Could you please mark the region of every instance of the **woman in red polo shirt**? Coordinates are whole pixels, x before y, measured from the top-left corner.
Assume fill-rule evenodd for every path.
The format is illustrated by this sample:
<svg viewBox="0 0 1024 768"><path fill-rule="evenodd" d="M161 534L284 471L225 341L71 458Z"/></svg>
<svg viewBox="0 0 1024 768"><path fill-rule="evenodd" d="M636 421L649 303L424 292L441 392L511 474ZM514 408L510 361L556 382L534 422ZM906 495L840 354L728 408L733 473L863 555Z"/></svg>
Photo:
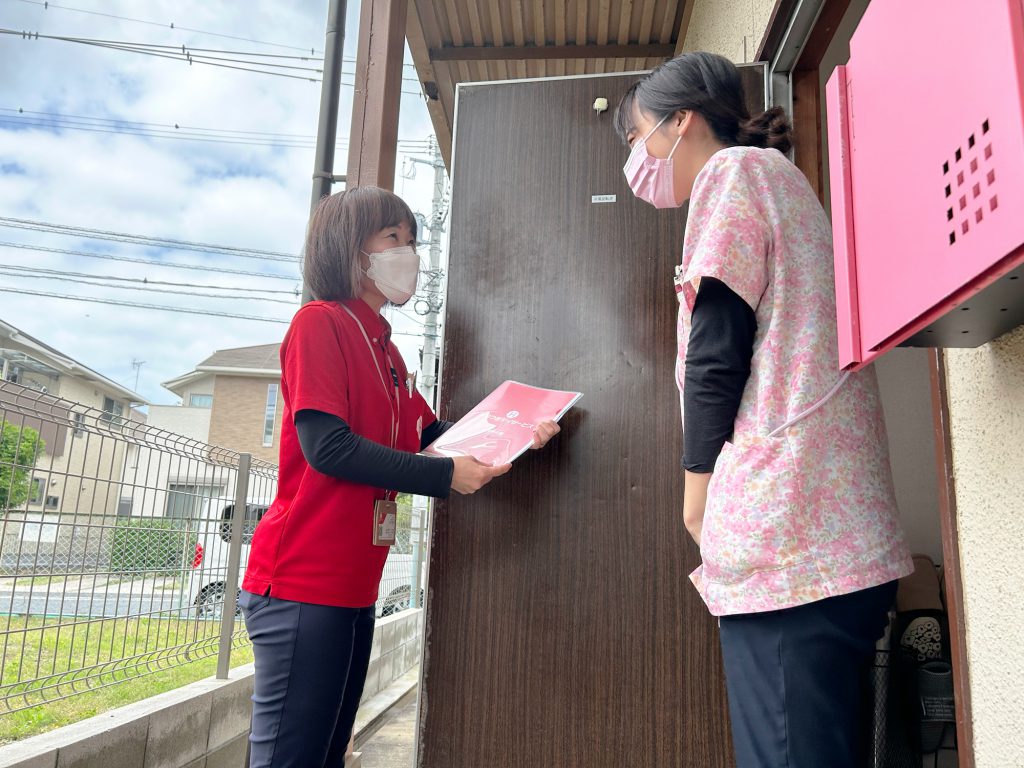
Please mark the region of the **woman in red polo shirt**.
<svg viewBox="0 0 1024 768"><path fill-rule="evenodd" d="M379 525L399 491L445 498L451 489L468 495L510 469L510 465L491 467L470 457L440 458L417 455L450 425L437 420L410 377L380 311L387 302L402 305L415 293L419 267L415 220L409 207L393 193L367 186L326 197L311 219L305 247L304 279L316 299L297 311L281 347L282 391L285 406L277 498L256 529L239 601L254 649L255 669L250 766L343 766L369 661L379 583L389 547L380 543ZM542 447L559 429L552 421L538 426L535 447Z"/></svg>

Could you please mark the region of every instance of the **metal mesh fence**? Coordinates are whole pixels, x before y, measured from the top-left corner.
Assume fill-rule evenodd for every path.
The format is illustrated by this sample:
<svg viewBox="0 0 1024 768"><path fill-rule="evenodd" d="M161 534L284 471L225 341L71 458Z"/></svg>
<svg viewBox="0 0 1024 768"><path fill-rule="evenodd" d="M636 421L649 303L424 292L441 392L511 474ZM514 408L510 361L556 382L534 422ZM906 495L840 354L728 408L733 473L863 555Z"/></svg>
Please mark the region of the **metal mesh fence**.
<svg viewBox="0 0 1024 768"><path fill-rule="evenodd" d="M19 710L220 653L248 642L240 622L233 622L235 599L223 599L239 575L228 571L239 487L245 502L244 522L236 546L242 563L257 519L276 493L276 466L254 461L240 472L242 455L143 424L131 415L91 408L0 381L0 666L0 712Z"/></svg>
<svg viewBox="0 0 1024 768"><path fill-rule="evenodd" d="M102 411L0 380L0 715L207 657L219 656L219 674L226 675L230 649L249 643L236 609L237 589L243 577L255 528L276 494L277 466L144 424L135 415ZM397 543L391 550L381 583L376 613L384 617L422 604L426 510L425 499L402 497Z"/></svg>
<svg viewBox="0 0 1024 768"><path fill-rule="evenodd" d="M391 549L382 577L377 604L378 615L387 616L411 608L422 607L424 595L427 501L424 497L400 496L396 543Z"/></svg>

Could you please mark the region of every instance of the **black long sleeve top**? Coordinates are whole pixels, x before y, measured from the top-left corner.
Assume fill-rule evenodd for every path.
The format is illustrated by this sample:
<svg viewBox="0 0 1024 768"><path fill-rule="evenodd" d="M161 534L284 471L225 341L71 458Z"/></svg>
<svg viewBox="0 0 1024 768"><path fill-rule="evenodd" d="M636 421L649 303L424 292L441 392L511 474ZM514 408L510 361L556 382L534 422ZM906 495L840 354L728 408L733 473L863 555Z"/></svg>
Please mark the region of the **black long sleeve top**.
<svg viewBox="0 0 1024 768"><path fill-rule="evenodd" d="M449 496L455 463L451 458L433 457L393 449L362 437L352 431L347 422L335 415L306 408L295 415L295 425L303 455L311 467L318 472L357 483L399 492L443 498ZM437 420L424 429L421 439L421 449L427 447L451 426L451 422Z"/></svg>
<svg viewBox="0 0 1024 768"><path fill-rule="evenodd" d="M686 355L683 393L684 453L682 463L684 469L697 473L712 472L723 445L732 436L736 417L745 386L749 376L757 323L752 308L724 283L713 278L703 277L700 282L691 317L691 328Z"/></svg>

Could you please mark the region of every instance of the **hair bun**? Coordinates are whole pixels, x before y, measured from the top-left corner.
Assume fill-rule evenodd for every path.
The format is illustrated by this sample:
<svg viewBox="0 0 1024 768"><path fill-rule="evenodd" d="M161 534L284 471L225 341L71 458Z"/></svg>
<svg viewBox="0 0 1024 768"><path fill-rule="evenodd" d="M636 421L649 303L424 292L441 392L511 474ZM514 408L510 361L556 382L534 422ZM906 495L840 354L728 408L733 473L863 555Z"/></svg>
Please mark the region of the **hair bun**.
<svg viewBox="0 0 1024 768"><path fill-rule="evenodd" d="M743 146L751 146L776 149L784 153L788 152L792 145L792 130L791 125L782 107L777 106L771 108L760 114L740 122L737 138L738 143Z"/></svg>

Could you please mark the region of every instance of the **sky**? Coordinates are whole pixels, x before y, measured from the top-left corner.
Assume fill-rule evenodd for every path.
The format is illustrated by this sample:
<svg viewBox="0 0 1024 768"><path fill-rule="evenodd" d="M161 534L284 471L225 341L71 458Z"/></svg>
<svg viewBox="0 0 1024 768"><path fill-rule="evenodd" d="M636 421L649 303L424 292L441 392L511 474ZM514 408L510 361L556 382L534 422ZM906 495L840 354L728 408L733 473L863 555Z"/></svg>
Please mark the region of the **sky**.
<svg viewBox="0 0 1024 768"><path fill-rule="evenodd" d="M0 318L159 405L179 402L159 384L187 372L218 349L279 342L298 303L301 247L309 209L321 84L305 79L318 64L301 58L261 58L289 78L56 40L0 34ZM56 36L164 46L300 57L323 49L328 0L286 3L263 0L236 3L189 0L67 0L46 6L35 0L0 0L0 28ZM423 148L433 129L413 69L407 65L399 131L400 151L395 189L415 211L430 216L433 170L411 158L429 159ZM359 2L348 2L335 174L345 173L351 114ZM271 252L258 258L99 239L79 231L70 234L15 226L15 220ZM392 314L396 341L411 370L417 366L422 320L409 304L403 314ZM46 297L43 292L253 316L282 322L208 316ZM186 264L258 274L186 270L168 264ZM74 254L29 250L26 246L81 252ZM211 51L206 55L238 59L242 56ZM119 257L101 259L80 253Z"/></svg>

